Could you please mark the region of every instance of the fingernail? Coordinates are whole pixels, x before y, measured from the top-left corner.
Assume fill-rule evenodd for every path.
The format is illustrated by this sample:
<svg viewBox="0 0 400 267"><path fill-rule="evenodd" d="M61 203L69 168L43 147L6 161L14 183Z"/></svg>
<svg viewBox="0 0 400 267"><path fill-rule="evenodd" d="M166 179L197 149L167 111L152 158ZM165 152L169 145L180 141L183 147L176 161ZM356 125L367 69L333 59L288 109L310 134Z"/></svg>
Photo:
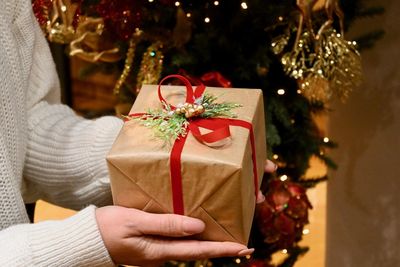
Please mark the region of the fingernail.
<svg viewBox="0 0 400 267"><path fill-rule="evenodd" d="M200 233L203 231L204 231L205 226L204 222L201 221L196 219L184 219L182 223L182 227L184 232L187 234L191 235L195 234Z"/></svg>
<svg viewBox="0 0 400 267"><path fill-rule="evenodd" d="M265 197L260 190L259 192L258 190L257 201L256 200L257 204L261 203L265 201Z"/></svg>
<svg viewBox="0 0 400 267"><path fill-rule="evenodd" d="M238 255L240 257L246 256L252 254L254 252L254 248L249 248L251 249L245 249L239 252Z"/></svg>
<svg viewBox="0 0 400 267"><path fill-rule="evenodd" d="M274 165L274 170L275 172L278 168L278 165L274 163L275 167Z"/></svg>

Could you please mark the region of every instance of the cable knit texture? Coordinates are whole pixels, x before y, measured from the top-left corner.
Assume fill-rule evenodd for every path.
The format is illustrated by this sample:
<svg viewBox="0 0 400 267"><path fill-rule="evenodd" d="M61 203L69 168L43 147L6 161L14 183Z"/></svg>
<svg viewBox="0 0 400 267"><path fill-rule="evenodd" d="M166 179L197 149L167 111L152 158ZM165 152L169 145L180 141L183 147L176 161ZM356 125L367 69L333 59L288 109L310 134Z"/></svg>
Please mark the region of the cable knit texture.
<svg viewBox="0 0 400 267"><path fill-rule="evenodd" d="M47 44L33 15L30 0L0 0L1 5L0 14L0 116L1 120L0 139L0 266L114 266L105 248L95 220L95 207L89 204L105 205L111 203L111 197L105 156L122 125L122 121L113 117L105 117L91 121L76 116L73 111L59 103L59 86L54 64ZM24 203L35 201L40 198L67 207L77 209L86 208L66 220L44 222L29 225Z"/></svg>

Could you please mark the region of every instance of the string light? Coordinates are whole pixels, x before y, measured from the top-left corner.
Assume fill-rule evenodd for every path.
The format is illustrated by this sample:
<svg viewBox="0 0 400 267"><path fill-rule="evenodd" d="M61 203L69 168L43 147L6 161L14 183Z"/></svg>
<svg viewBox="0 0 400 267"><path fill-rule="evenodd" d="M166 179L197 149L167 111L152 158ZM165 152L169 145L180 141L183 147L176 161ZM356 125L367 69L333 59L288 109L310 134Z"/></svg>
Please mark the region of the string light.
<svg viewBox="0 0 400 267"><path fill-rule="evenodd" d="M248 9L248 6L246 2L242 2L241 5L242 9Z"/></svg>
<svg viewBox="0 0 400 267"><path fill-rule="evenodd" d="M214 1L214 5L217 6L219 5L219 1Z"/></svg>
<svg viewBox="0 0 400 267"><path fill-rule="evenodd" d="M279 16L278 19L281 23L283 21L283 17L281 16Z"/></svg>
<svg viewBox="0 0 400 267"><path fill-rule="evenodd" d="M302 233L304 234L302 235L306 235L310 233L310 230L308 229L303 229Z"/></svg>
<svg viewBox="0 0 400 267"><path fill-rule="evenodd" d="M324 143L328 143L330 141L328 137L324 137L323 140Z"/></svg>
<svg viewBox="0 0 400 267"><path fill-rule="evenodd" d="M286 181L288 178L288 176L286 175L282 175L279 179L282 181Z"/></svg>
<svg viewBox="0 0 400 267"><path fill-rule="evenodd" d="M155 1L153 0L148 0L148 2L152 3L153 2Z"/></svg>
<svg viewBox="0 0 400 267"><path fill-rule="evenodd" d="M273 159L277 160L279 157L277 154L274 154L273 157Z"/></svg>
<svg viewBox="0 0 400 267"><path fill-rule="evenodd" d="M236 258L235 261L237 264L240 264L241 262L240 258Z"/></svg>
<svg viewBox="0 0 400 267"><path fill-rule="evenodd" d="M248 261L251 257L251 255L246 255L245 259L246 258Z"/></svg>
<svg viewBox="0 0 400 267"><path fill-rule="evenodd" d="M278 95L284 95L285 94L285 90L283 89L278 89L277 92Z"/></svg>
<svg viewBox="0 0 400 267"><path fill-rule="evenodd" d="M282 252L283 254L287 254L288 253L287 249L283 249Z"/></svg>
<svg viewBox="0 0 400 267"><path fill-rule="evenodd" d="M178 6L176 7L180 6L180 2L178 1L177 1L175 2L175 6Z"/></svg>
<svg viewBox="0 0 400 267"><path fill-rule="evenodd" d="M207 17L204 19L205 23L209 23L210 21L210 19L211 18Z"/></svg>
<svg viewBox="0 0 400 267"><path fill-rule="evenodd" d="M299 88L297 91L298 94L301 94L302 92Z"/></svg>
<svg viewBox="0 0 400 267"><path fill-rule="evenodd" d="M191 17L191 13L187 13L186 15L189 19Z"/></svg>

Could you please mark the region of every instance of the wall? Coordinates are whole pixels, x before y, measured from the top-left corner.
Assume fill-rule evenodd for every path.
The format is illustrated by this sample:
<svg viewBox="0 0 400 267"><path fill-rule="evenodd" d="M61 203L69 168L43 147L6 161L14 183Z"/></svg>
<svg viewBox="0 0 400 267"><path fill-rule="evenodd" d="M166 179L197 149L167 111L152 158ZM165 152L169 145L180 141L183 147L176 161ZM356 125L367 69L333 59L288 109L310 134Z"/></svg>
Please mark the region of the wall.
<svg viewBox="0 0 400 267"><path fill-rule="evenodd" d="M363 53L363 60L365 79L363 86L352 94L348 102L344 104L334 104L330 122L330 136L339 143L340 147L333 154L340 167L337 171L330 174L331 179L328 185L328 211L326 267L345 267L349 266L360 267L387 267L400 266L400 159L399 155L400 147L400 10L400 2L395 0L373 0L366 3L385 6L385 14L375 19L361 20L350 35L356 36L358 33L382 27L387 33L373 48Z"/></svg>

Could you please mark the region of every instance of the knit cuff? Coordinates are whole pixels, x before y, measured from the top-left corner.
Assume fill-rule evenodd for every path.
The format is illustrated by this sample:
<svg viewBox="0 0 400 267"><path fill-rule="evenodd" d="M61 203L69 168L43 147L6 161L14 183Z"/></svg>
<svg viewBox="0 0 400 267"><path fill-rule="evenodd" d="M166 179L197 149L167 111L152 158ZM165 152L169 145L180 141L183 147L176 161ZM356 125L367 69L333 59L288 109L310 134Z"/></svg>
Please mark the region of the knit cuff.
<svg viewBox="0 0 400 267"><path fill-rule="evenodd" d="M102 267L115 266L104 244L96 222L94 206L90 206L71 217L61 221L50 221L38 223L32 226L29 233L29 243L32 250L33 260L36 266L60 266L71 267L75 266L84 267Z"/></svg>

